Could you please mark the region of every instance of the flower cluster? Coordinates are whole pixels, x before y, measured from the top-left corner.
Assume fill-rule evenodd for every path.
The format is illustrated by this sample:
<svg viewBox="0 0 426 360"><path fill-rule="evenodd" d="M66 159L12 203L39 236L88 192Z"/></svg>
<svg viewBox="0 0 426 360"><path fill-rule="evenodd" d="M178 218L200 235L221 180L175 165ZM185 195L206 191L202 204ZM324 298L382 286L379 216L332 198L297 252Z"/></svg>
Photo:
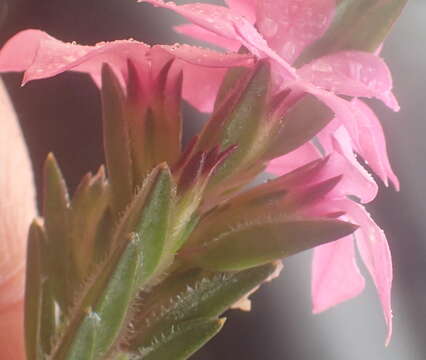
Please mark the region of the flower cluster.
<svg viewBox="0 0 426 360"><path fill-rule="evenodd" d="M100 88L104 87L106 63L116 79L124 100L130 145L125 149L135 161L131 164L107 162L113 193L113 214L120 214L126 210L134 192L157 165L167 161L177 184L179 217L174 232L179 235L182 228L190 225L196 210L203 215L179 255L207 269L224 271L244 269L274 260L278 253L285 256L316 244L288 244L282 254L273 241L261 260L248 253L242 262L235 259L232 251L243 237L255 249L263 245L253 238L265 232L262 223L268 222L271 240L278 234L301 242L312 237L309 231L321 234L330 224L315 219L339 219L357 224L358 228L336 230L334 237L339 239L315 247L312 271L312 301L315 314L356 296L364 289L364 279L355 260L357 249L377 288L388 329L388 342L392 331L391 291L392 279L392 261L386 237L364 207L377 196L378 186L366 166L387 186L390 181L398 191L399 182L390 165L382 127L374 112L361 98L377 99L396 112L400 108L392 92L392 79L389 69L379 55L382 40L375 37L366 45L351 32L345 31L346 27L366 26L367 20L357 17L358 5L365 2L344 1L337 5L335 0L226 0L227 7L198 2L181 5L160 0L139 0L176 12L190 22L176 27L174 31L213 45L221 51L181 44L149 46L134 40L122 40L90 46L62 42L39 30L30 29L20 32L7 42L0 52L0 72L25 71L23 83L54 76L67 70L88 73ZM214 113L201 133L182 151L181 147L179 105L181 96L201 112ZM265 169L278 178L251 190L239 193L254 177ZM285 215L270 219L261 218L266 208L271 213L285 209ZM198 247L207 232L215 241ZM335 11L337 6L345 6L355 14ZM176 250L185 242L176 235ZM161 144L151 145L152 138L162 139ZM106 151L120 144L105 143ZM229 218L238 226L229 230ZM375 9L367 9L373 20ZM397 15L402 5L395 5ZM262 202L261 212L256 204Z"/></svg>

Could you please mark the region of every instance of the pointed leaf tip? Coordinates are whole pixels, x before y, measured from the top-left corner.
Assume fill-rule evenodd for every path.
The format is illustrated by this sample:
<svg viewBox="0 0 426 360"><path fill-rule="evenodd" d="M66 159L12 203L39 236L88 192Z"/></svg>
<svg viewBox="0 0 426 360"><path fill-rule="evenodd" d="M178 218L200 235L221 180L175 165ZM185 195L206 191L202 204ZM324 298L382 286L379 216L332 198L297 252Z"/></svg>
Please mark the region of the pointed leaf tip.
<svg viewBox="0 0 426 360"><path fill-rule="evenodd" d="M167 332L163 333L159 339L153 344L141 348L141 356L137 359L152 360L163 360L167 359L182 360L187 359L213 337L219 332L225 323L225 318L221 319L200 319L192 320L176 324L169 328Z"/></svg>
<svg viewBox="0 0 426 360"><path fill-rule="evenodd" d="M127 205L130 201L133 191L133 178L128 124L125 117L125 99L122 87L110 66L105 63L102 67L102 90L103 134L104 148L107 168L111 185L113 210L116 217Z"/></svg>
<svg viewBox="0 0 426 360"><path fill-rule="evenodd" d="M272 223L254 224L243 225L220 235L213 239L208 239L206 243L197 248L188 249L185 258L203 268L218 271L236 271L250 268L289 256L325 243L336 240L352 233L358 228L356 225L338 220L327 219L314 219L298 220L286 219Z"/></svg>

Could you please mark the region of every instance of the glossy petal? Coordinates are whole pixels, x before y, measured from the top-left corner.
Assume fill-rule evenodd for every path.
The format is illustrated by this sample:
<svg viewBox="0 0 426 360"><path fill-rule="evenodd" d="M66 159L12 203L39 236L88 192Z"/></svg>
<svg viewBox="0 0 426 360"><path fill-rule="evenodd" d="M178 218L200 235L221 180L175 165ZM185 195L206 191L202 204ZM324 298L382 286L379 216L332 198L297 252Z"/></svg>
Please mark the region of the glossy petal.
<svg viewBox="0 0 426 360"><path fill-rule="evenodd" d="M275 62L280 65L281 73L284 78L293 79L297 77L295 70L282 58L270 48L265 40L252 24L244 17L234 12L226 7L209 4L197 3L192 3L179 6L172 2L165 2L161 0L139 0L139 2L147 2L159 7L166 8L176 12L195 24L222 37L237 41L244 46L254 55L259 58L269 57Z"/></svg>
<svg viewBox="0 0 426 360"><path fill-rule="evenodd" d="M359 138L359 145L355 150L361 155L371 168L382 180L387 187L389 179L392 182L395 188L399 191L399 181L391 167L386 148L386 142L383 129L377 117L371 109L363 102L357 99L353 99L352 105L361 136Z"/></svg>
<svg viewBox="0 0 426 360"><path fill-rule="evenodd" d="M384 233L372 219L364 207L350 200L344 200L339 202L339 206L347 213L347 217L352 221L360 225L360 228L354 233L357 240L357 244L363 261L371 275L378 292L384 314L385 320L388 330L386 344L389 343L392 333L391 289L393 276L392 271L392 260L387 240Z"/></svg>
<svg viewBox="0 0 426 360"><path fill-rule="evenodd" d="M326 310L338 304L353 298L360 294L364 288L365 282L356 263L353 236L351 235L333 242L315 248L312 266L312 292L313 312L318 313Z"/></svg>
<svg viewBox="0 0 426 360"><path fill-rule="evenodd" d="M19 125L3 84L0 82L0 113L1 117L0 130L0 193L1 197L0 206L0 350L2 357L19 360L24 359L23 340L23 300L25 275L26 241L28 228L31 221L36 215L35 192L30 161Z"/></svg>
<svg viewBox="0 0 426 360"><path fill-rule="evenodd" d="M334 14L335 4L335 0L264 0L258 2L257 15L257 20L258 28L269 44L280 56L290 63L292 63L302 51L307 46L323 35L330 23Z"/></svg>
<svg viewBox="0 0 426 360"><path fill-rule="evenodd" d="M181 34L186 35L194 39L206 42L215 45L224 49L232 51L237 51L241 45L238 41L227 38L220 36L197 25L193 24L184 24L182 25L178 25L173 28L176 32Z"/></svg>
<svg viewBox="0 0 426 360"><path fill-rule="evenodd" d="M248 54L226 54L203 48L186 45L160 46L150 47L143 43L131 40L121 40L108 43L100 43L93 46L84 46L71 43L64 43L38 30L26 30L16 35L8 41L0 53L0 71L21 71L26 70L23 82L55 76L65 71L75 71L89 73L99 87L101 82L101 68L103 63L108 63L124 85L127 78L127 60L131 60L141 68L152 68L154 79L159 69L169 60L176 58L175 69L184 71L184 83L183 96L193 105L203 111L211 111L215 97L221 81L227 68L235 66L250 66L253 62L252 56ZM25 60L21 60L22 48L27 48ZM26 59L32 59L31 63ZM143 78L147 79L146 73Z"/></svg>
<svg viewBox="0 0 426 360"><path fill-rule="evenodd" d="M306 65L299 70L299 74L306 80L321 88L329 90L338 94L359 97L377 98L381 100L389 107L395 111L399 111L399 106L397 101L392 93L393 84L391 74L385 62L379 57L371 53L352 51L347 51L334 54L320 58Z"/></svg>
<svg viewBox="0 0 426 360"><path fill-rule="evenodd" d="M173 46L165 45L157 45L152 49L161 49L170 54L177 59L202 67L213 68L227 68L237 66L249 66L253 64L253 57L247 54L223 53L200 47L192 46L184 44L178 44Z"/></svg>
<svg viewBox="0 0 426 360"><path fill-rule="evenodd" d="M127 75L127 58L134 58L139 60L144 59L149 49L149 45L134 41L117 41L109 43L100 43L94 46L84 46L73 43L66 43L56 39L43 32L31 29L20 32L9 40L0 52L0 71L26 71L23 80L24 84L32 80L48 78L69 70L88 73L90 74L98 85L101 83L100 76L102 64L107 62L112 67L122 81ZM20 56L19 49L27 46L32 50L32 54L27 53L28 57L32 62L24 61L20 62ZM12 67L11 64L18 61L19 66Z"/></svg>

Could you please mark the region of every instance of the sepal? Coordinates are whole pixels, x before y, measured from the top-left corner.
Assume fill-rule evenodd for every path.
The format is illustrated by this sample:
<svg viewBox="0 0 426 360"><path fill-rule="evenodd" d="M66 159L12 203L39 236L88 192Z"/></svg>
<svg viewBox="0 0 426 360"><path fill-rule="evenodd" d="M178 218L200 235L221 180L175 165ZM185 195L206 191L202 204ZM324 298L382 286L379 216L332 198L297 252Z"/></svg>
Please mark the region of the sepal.
<svg viewBox="0 0 426 360"><path fill-rule="evenodd" d="M50 349L43 348L42 340L44 335L51 340L52 333L42 333L43 299L46 294L43 294L44 282L43 260L42 258L46 240L43 227L38 220L34 220L30 227L28 239L27 258L26 284L25 295L25 320L24 318L25 328L26 351L27 357L36 360L42 360L45 355Z"/></svg>
<svg viewBox="0 0 426 360"><path fill-rule="evenodd" d="M66 313L72 299L77 280L75 274L73 267L73 263L69 261L71 254L71 240L69 228L70 206L68 191L63 176L53 155L49 154L45 162L44 169L44 183L43 212L45 220L46 237L47 237L46 255L47 271L50 276L51 289L56 300L64 313Z"/></svg>
<svg viewBox="0 0 426 360"><path fill-rule="evenodd" d="M187 359L220 331L225 323L225 319L197 319L187 321L173 325L165 332L163 333L150 344L142 347L139 350L140 356L134 356L131 360L162 360L166 359L183 360Z"/></svg>
<svg viewBox="0 0 426 360"><path fill-rule="evenodd" d="M219 145L222 150L233 146L237 146L235 150L216 173L211 182L216 184L231 176L236 172L247 167L250 162L257 159L266 139L263 134L267 100L270 88L270 65L265 61L260 61L257 65L233 90L231 95L224 100L211 117L204 127L194 148L194 154L200 151L205 151Z"/></svg>
<svg viewBox="0 0 426 360"><path fill-rule="evenodd" d="M90 270L102 254L98 254L99 251L97 242L106 242L105 238L99 239L99 231L107 211L109 205L110 199L109 185L106 179L104 169L102 166L96 175L88 174L84 177L76 190L71 203L70 228L72 241L71 248L72 257L80 282L83 282L89 275Z"/></svg>
<svg viewBox="0 0 426 360"><path fill-rule="evenodd" d="M266 161L285 155L296 149L309 141L333 119L333 112L323 103L315 97L311 95L302 94L302 97L296 100L294 104L288 105L284 102L284 106L289 106L284 110L277 109L271 115L271 128L269 132L270 136L265 152L262 157Z"/></svg>
<svg viewBox="0 0 426 360"><path fill-rule="evenodd" d="M232 271L243 270L265 264L338 239L354 232L359 227L355 225L338 220L330 219L288 219L270 220L252 224L240 224L235 228L208 239L200 246L186 249L183 255L189 262L206 269L218 271Z"/></svg>
<svg viewBox="0 0 426 360"><path fill-rule="evenodd" d="M129 130L125 114L125 95L121 85L109 65L105 64L102 68L102 90L103 134L104 148L109 180L111 187L111 196L112 208L115 218L121 213L130 201L134 189Z"/></svg>
<svg viewBox="0 0 426 360"><path fill-rule="evenodd" d="M245 271L224 273L207 271L195 268L191 268L178 271L170 276L148 294L143 295L140 302L140 310L136 312L133 322L134 332L130 340L130 348L136 349L150 344L175 324L192 319L203 318L215 318L243 298L276 273L280 264L269 264Z"/></svg>

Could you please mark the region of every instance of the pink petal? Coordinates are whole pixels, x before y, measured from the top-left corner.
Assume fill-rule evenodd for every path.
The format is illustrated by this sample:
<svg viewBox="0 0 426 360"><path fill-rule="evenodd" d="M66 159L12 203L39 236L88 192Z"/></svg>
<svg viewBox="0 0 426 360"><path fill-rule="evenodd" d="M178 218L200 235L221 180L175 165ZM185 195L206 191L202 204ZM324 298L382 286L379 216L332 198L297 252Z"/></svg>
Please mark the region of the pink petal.
<svg viewBox="0 0 426 360"><path fill-rule="evenodd" d="M353 236L351 235L331 243L319 246L315 248L312 266L312 292L313 312L318 313L326 310L338 304L358 296L364 290L365 282L356 263Z"/></svg>
<svg viewBox="0 0 426 360"><path fill-rule="evenodd" d="M327 169L329 173L336 172L342 172L343 178L337 187L341 196L349 195L353 195L357 197L364 203L371 202L377 196L378 190L378 186L372 177L357 160L353 151L351 138L344 127L341 126L331 134L325 134L322 132L317 136L324 147L327 154L331 154ZM330 139L329 146L324 146L325 142L322 140L327 137Z"/></svg>
<svg viewBox="0 0 426 360"><path fill-rule="evenodd" d="M280 65L282 76L289 79L293 79L297 78L296 71L282 58L271 49L263 38L252 24L244 17L239 15L228 8L211 4L195 3L187 4L179 6L172 2L165 2L161 0L139 0L139 2L147 2L159 7L167 8L176 12L195 24L222 37L237 41L244 46L254 55L259 58L263 58L268 57Z"/></svg>
<svg viewBox="0 0 426 360"><path fill-rule="evenodd" d="M240 15L245 17L250 23L254 24L256 21L256 6L258 2L257 0L225 0L225 2L228 6L231 9L236 13Z"/></svg>
<svg viewBox="0 0 426 360"><path fill-rule="evenodd" d="M121 40L108 43L100 43L94 46L84 46L71 43L64 43L42 32L33 30L28 30L18 34L11 39L0 52L0 71L19 71L26 70L23 82L55 76L65 71L76 71L90 74L99 87L101 82L101 68L104 63L109 63L124 86L127 78L127 63L128 59L135 63L143 75L140 79L145 79L143 86L147 87L146 81L150 87L149 72L152 71L152 79L168 60L176 59L175 67L184 71L184 84L183 95L189 102L202 111L211 111L214 99L222 79L227 68L237 66L251 66L254 58L249 54L221 53L211 50L188 45L156 46L152 48L145 44L131 40ZM13 66L13 61L21 52L20 48L32 49L32 56L27 54L31 62L25 61ZM144 90L149 94L149 88Z"/></svg>
<svg viewBox="0 0 426 360"><path fill-rule="evenodd" d="M347 217L354 222L361 226L355 233L355 235L362 259L371 275L378 292L379 296L381 302L388 331L386 342L388 344L392 334L391 288L392 284L392 260L387 240L384 233L372 219L364 207L350 200L344 200L339 202L339 206L347 213Z"/></svg>
<svg viewBox="0 0 426 360"><path fill-rule="evenodd" d="M212 68L228 68L238 66L252 66L254 58L248 54L224 53L218 52L210 49L182 44L170 45L160 45L154 46L153 50L161 49L178 59L198 66Z"/></svg>
<svg viewBox="0 0 426 360"><path fill-rule="evenodd" d="M36 215L35 191L33 181L31 164L19 125L3 84L0 81L0 112L1 118L0 129L0 241L0 352L4 358L24 360L23 337L23 325L22 318L25 275L26 245L28 227L31 221Z"/></svg>
<svg viewBox="0 0 426 360"><path fill-rule="evenodd" d="M267 41L269 45L273 49L283 58L291 64L303 50L306 47L322 36L327 29L334 15L335 4L335 0L264 0L258 1L257 16L257 24L260 31Z"/></svg>
<svg viewBox="0 0 426 360"><path fill-rule="evenodd" d="M139 62L144 60L145 56L151 47L147 45L139 42L127 40L116 41L108 43L100 43L94 46L84 46L71 43L65 43L54 38L42 32L33 30L26 30L16 35L8 41L0 53L0 71L19 71L26 70L24 77L23 83L33 80L51 77L68 70L89 73L98 85L100 84L100 75L102 64L107 63L114 69L123 82L127 74L127 58L135 59ZM22 63L23 66L12 68L7 66L13 59L17 59L20 55L19 48L27 46L34 50L31 58L31 62Z"/></svg>
<svg viewBox="0 0 426 360"><path fill-rule="evenodd" d="M190 21L208 31L213 32L218 35L226 38L239 41L247 47L250 48L252 47L251 43L253 39L247 39L243 31L238 32L237 28L247 30L256 37L255 41L264 41L247 19L233 12L229 9L223 6L200 3L192 3L177 6L174 2L165 2L161 0L139 0L139 2L148 2L155 6L166 8L176 12ZM257 53L257 49L250 49L255 54Z"/></svg>
<svg viewBox="0 0 426 360"><path fill-rule="evenodd" d="M183 87L183 97L193 106L200 111L209 113L213 111L216 97L227 70L218 68L207 71L205 69L189 64L185 64Z"/></svg>
<svg viewBox="0 0 426 360"><path fill-rule="evenodd" d="M186 35L194 39L206 42L215 45L224 49L232 51L237 51L241 45L238 41L230 39L220 36L197 25L191 24L184 24L173 27L173 29L177 32L181 34Z"/></svg>
<svg viewBox="0 0 426 360"><path fill-rule="evenodd" d="M332 93L321 89L309 83L302 81L297 86L301 87L305 91L315 96L332 110L341 123L343 123L348 131L351 135L353 139L357 139L359 135L358 132L358 128L356 120L354 116L352 107L349 101L347 101Z"/></svg>
<svg viewBox="0 0 426 360"><path fill-rule="evenodd" d="M388 156L386 148L386 142L383 129L377 117L371 109L363 102L357 99L353 99L352 104L359 130L362 135L359 139L359 146L356 150L364 159L375 173L382 179L386 186L388 185L388 179L392 182L395 188L399 191L399 181L392 169Z"/></svg>
<svg viewBox="0 0 426 360"><path fill-rule="evenodd" d="M7 307L4 311L0 313L0 353L4 359L22 360L26 360L24 340L24 307L23 300Z"/></svg>
<svg viewBox="0 0 426 360"><path fill-rule="evenodd" d="M315 60L299 70L299 74L306 80L321 88L329 90L336 93L351 96L360 97L377 98L381 100L389 107L395 111L399 111L399 106L397 101L392 93L393 84L391 74L385 62L379 57L371 53L352 51L348 51L326 56Z"/></svg>
<svg viewBox="0 0 426 360"><path fill-rule="evenodd" d="M55 40L43 31L33 29L29 29L20 32L7 41L3 47L0 54L0 70L3 72L19 72L24 71L31 65L39 47L39 43L44 40Z"/></svg>
<svg viewBox="0 0 426 360"><path fill-rule="evenodd" d="M184 74L183 81L183 96L189 103L202 112L212 112L216 96L228 68L236 66L250 66L253 62L252 56L247 54L243 55L232 53L226 54L207 49L186 45L178 45L172 46L162 45L153 47L151 53L151 57L155 56L155 63L159 62L165 53L175 58L174 69L182 70Z"/></svg>
<svg viewBox="0 0 426 360"><path fill-rule="evenodd" d="M308 142L303 145L290 153L275 159L271 161L266 169L266 171L279 176L290 172L310 162L321 158L320 154L316 147L310 142Z"/></svg>

